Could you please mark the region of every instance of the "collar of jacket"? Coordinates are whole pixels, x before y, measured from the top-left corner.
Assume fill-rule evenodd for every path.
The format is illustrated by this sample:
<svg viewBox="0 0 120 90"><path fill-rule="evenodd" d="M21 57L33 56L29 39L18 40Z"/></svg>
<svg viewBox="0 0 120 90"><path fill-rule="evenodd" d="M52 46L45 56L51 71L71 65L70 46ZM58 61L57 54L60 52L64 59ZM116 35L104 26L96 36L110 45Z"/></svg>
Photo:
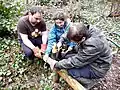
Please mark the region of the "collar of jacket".
<svg viewBox="0 0 120 90"><path fill-rule="evenodd" d="M61 28L59 29L65 29L67 25L67 22L65 20L64 26ZM55 24L55 27L58 28L60 27Z"/></svg>

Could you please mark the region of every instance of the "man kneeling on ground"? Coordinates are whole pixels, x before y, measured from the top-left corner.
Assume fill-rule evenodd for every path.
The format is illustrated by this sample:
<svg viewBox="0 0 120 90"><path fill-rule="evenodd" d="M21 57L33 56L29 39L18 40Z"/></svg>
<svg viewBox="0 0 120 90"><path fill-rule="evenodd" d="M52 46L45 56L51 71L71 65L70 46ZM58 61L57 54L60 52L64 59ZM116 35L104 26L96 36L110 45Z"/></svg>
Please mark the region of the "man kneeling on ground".
<svg viewBox="0 0 120 90"><path fill-rule="evenodd" d="M112 59L111 48L110 48L108 43L103 34L97 29L90 26L88 27L81 23L74 23L70 28L66 36L70 41L77 43L77 47L75 49L77 53L71 54L67 54L62 60L58 61L54 60L50 58L43 58L45 62L46 62L50 65L51 69L64 69L68 71L68 74L81 83L85 88L89 89L97 82L93 80L97 80L104 77L109 69L111 65Z"/></svg>

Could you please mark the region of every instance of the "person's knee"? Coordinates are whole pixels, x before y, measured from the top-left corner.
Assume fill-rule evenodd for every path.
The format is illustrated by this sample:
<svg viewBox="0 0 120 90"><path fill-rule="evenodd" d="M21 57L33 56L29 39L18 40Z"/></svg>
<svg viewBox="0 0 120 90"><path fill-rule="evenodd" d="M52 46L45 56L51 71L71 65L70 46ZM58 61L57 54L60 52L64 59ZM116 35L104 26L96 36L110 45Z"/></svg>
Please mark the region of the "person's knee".
<svg viewBox="0 0 120 90"><path fill-rule="evenodd" d="M33 56L33 51L32 50L28 50L24 52L26 57L30 57Z"/></svg>

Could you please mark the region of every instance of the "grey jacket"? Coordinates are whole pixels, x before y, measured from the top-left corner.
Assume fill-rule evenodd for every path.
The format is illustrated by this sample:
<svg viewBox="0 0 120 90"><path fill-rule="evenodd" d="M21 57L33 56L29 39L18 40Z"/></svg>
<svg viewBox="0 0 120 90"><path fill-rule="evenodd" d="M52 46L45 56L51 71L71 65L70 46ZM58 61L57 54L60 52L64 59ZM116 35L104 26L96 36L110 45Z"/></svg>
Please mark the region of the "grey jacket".
<svg viewBox="0 0 120 90"><path fill-rule="evenodd" d="M55 64L55 67L60 69L64 69L77 68L84 67L86 65L90 65L95 73L98 74L99 72L99 75L104 76L109 69L111 64L112 60L111 48L110 48L108 43L106 39L105 38L105 37L97 28L89 27L88 33L89 31L89 36L84 42L79 45L78 46L78 53L76 55L72 56L67 59L63 59Z"/></svg>

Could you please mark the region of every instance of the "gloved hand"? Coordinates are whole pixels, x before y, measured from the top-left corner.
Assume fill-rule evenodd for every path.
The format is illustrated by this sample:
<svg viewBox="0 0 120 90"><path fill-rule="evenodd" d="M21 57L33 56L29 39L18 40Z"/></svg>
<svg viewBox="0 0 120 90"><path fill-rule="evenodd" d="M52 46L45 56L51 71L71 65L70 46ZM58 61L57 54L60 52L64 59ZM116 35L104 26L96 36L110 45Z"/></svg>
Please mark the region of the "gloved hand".
<svg viewBox="0 0 120 90"><path fill-rule="evenodd" d="M55 42L52 47L52 53L56 53L57 51L57 44Z"/></svg>
<svg viewBox="0 0 120 90"><path fill-rule="evenodd" d="M41 49L40 51L39 47L34 47L36 48L33 48L34 55L39 58L41 58Z"/></svg>
<svg viewBox="0 0 120 90"><path fill-rule="evenodd" d="M71 51L73 48L69 46L67 50L67 51Z"/></svg>
<svg viewBox="0 0 120 90"><path fill-rule="evenodd" d="M41 52L44 53L45 53L46 47L47 49L47 44L41 44Z"/></svg>
<svg viewBox="0 0 120 90"><path fill-rule="evenodd" d="M46 53L43 57L43 59L46 63L49 57L48 53L47 55Z"/></svg>
<svg viewBox="0 0 120 90"><path fill-rule="evenodd" d="M57 44L58 51L59 51L62 45L61 41L60 43L59 41Z"/></svg>
<svg viewBox="0 0 120 90"><path fill-rule="evenodd" d="M63 51L62 50L61 54L63 58L67 53L73 49L73 48L69 46L67 50L65 52Z"/></svg>
<svg viewBox="0 0 120 90"><path fill-rule="evenodd" d="M55 65L58 61L55 60L50 58L51 57L49 57L46 62L50 65L51 70L53 70Z"/></svg>

